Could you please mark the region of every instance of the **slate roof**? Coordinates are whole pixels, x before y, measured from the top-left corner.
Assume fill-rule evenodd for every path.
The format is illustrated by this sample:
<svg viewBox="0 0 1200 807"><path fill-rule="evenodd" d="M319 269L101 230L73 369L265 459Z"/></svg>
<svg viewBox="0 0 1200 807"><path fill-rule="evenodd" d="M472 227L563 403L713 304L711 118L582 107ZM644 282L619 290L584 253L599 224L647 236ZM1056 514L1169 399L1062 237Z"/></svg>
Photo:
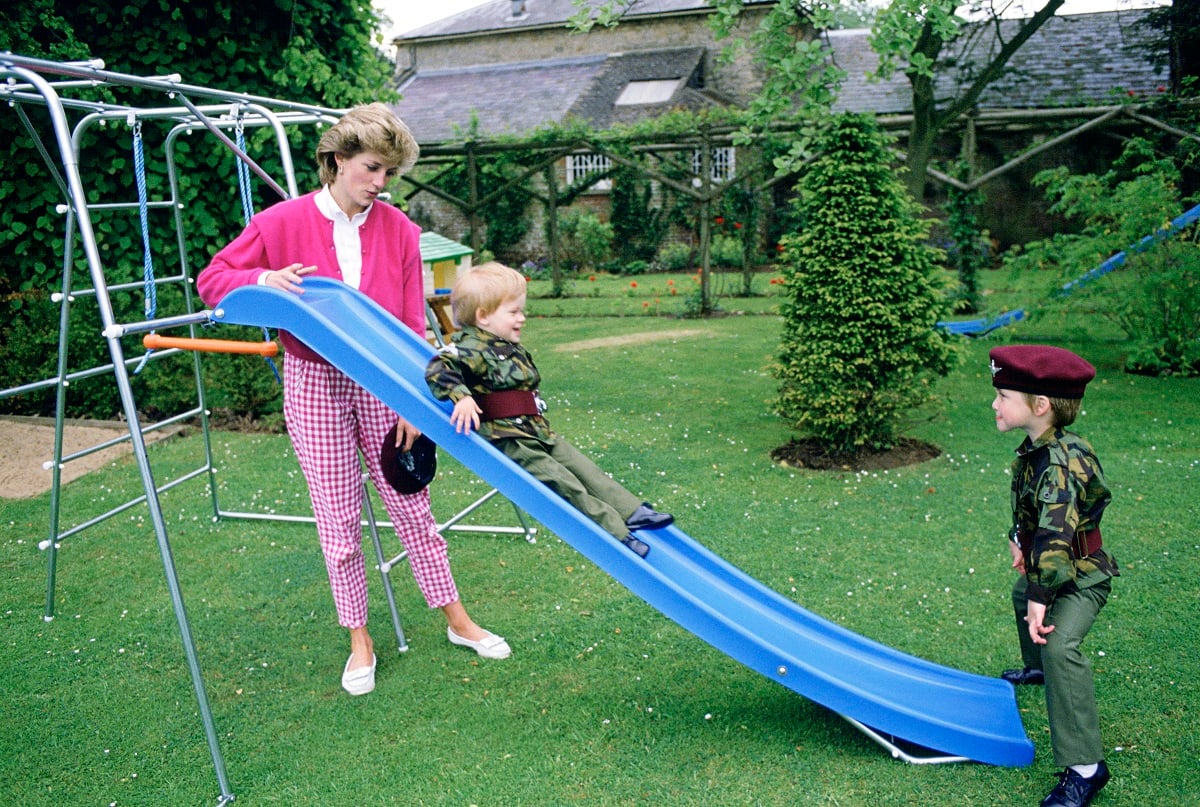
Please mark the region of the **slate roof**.
<svg viewBox="0 0 1200 807"><path fill-rule="evenodd" d="M609 56L603 70L588 89L571 108L571 115L587 121L593 128L602 129L621 123L628 123L673 109L697 109L718 104L718 98L702 90L702 73L705 50L699 47L693 47L615 54ZM660 104L643 104L617 107L615 101L631 80L682 79L681 85L670 99Z"/></svg>
<svg viewBox="0 0 1200 807"><path fill-rule="evenodd" d="M570 0L527 0L524 15L514 18L512 14L513 0L491 0L480 5L406 33L401 39L405 41L430 37L449 36L561 24L578 13L580 9ZM629 19L640 16L711 10L707 0L637 0L636 4L624 18ZM599 5L601 0L592 0L593 4Z"/></svg>
<svg viewBox="0 0 1200 807"><path fill-rule="evenodd" d="M608 57L601 55L546 61L471 66L451 69L421 71L401 89L403 97L393 108L422 144L465 139L462 130L475 118L482 136L526 133L548 122L566 120L570 109L603 71Z"/></svg>
<svg viewBox="0 0 1200 807"><path fill-rule="evenodd" d="M401 88L403 99L393 107L423 144L463 140L466 123L476 119L481 136L525 134L543 124L580 119L598 130L678 108L696 109L723 101L699 88L705 49L694 47L588 56L558 60L470 66L441 70L419 71L412 80ZM630 80L685 78L672 99L660 104L617 107L614 102Z"/></svg>
<svg viewBox="0 0 1200 807"><path fill-rule="evenodd" d="M1015 54L1002 77L984 91L978 105L980 109L1027 109L1112 104L1132 92L1141 97L1156 95L1168 81L1167 68L1157 69L1146 58L1151 32L1138 23L1149 10L1128 11L1057 16L1047 22ZM867 43L867 29L829 32L829 42L837 62L848 74L837 105L837 109L878 114L911 112L910 84L903 74L894 75L887 83L868 82L866 75L877 67L878 59ZM968 70L988 55L988 47L996 44L994 33L985 28L989 35L976 44L976 55L957 54L955 60L960 66L959 74ZM938 97L950 97L968 78L948 70L939 76ZM1001 22L1001 34L1007 39L1014 33L1020 21L1006 20Z"/></svg>
<svg viewBox="0 0 1200 807"><path fill-rule="evenodd" d="M525 134L542 125L580 119L599 129L680 108L695 109L727 102L703 88L704 48L677 47L658 50L419 71L400 89L404 98L394 107L423 145L464 139L463 127L477 119L480 137ZM981 109L1022 109L1111 104L1131 91L1141 97L1154 95L1168 80L1167 68L1155 69L1143 54L1151 32L1136 24L1148 10L1058 16L1047 22L1015 55L1002 78L987 89L978 103ZM830 31L827 40L837 62L848 73L836 109L879 114L910 113L910 86L902 73L881 84L866 79L878 60L867 44L868 30ZM510 24L512 0L496 0L406 35L402 41L489 31L501 37ZM630 80L686 76L690 80L665 104L615 107L616 97ZM577 10L570 0L528 0L528 18L515 25L558 25ZM640 0L635 13L650 14L686 11L705 7L705 0ZM956 56L961 72L982 61L996 42L994 30L986 26L974 53ZM951 97L964 79L947 70L939 78L939 97ZM1011 36L1020 21L1002 21L1001 36Z"/></svg>

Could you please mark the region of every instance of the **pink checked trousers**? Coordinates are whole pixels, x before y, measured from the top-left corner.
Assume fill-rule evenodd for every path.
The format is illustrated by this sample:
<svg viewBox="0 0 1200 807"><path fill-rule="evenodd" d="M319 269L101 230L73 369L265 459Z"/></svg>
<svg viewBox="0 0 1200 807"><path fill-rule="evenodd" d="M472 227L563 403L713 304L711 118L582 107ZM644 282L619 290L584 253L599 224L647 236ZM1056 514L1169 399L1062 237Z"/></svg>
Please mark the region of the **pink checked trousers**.
<svg viewBox="0 0 1200 807"><path fill-rule="evenodd" d="M288 432L308 486L339 624L351 630L367 625L367 587L361 523L364 490L360 454L408 556L416 583L430 608L439 608L459 600L449 563L447 543L437 530L431 510L429 488L411 496L398 493L384 479L380 466L380 449L386 433L398 420L395 412L331 365L287 356L284 375L284 413Z"/></svg>

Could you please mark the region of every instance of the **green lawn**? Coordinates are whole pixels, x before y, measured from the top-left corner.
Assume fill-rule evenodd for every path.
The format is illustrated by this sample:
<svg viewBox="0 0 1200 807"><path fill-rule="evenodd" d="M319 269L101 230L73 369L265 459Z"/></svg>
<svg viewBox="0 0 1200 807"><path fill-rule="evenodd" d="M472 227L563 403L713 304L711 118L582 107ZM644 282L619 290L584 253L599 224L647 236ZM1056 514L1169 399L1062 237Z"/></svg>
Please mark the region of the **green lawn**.
<svg viewBox="0 0 1200 807"><path fill-rule="evenodd" d="M1089 310L1039 308L1030 288L990 275L989 313L1024 304L1037 315L986 340L966 341L964 363L939 385L940 404L915 415L907 433L940 446L938 459L890 472L828 474L774 466L767 453L793 436L770 412L775 384L767 369L780 334L766 274L755 298L720 297L720 318L678 319L664 275L628 278L573 281L575 297L558 301L533 295L524 338L536 355L553 424L624 483L675 515L683 530L775 590L851 630L933 661L989 676L1019 662L1008 600L1008 464L1017 438L994 431L986 353L998 340L1049 341L1082 351L1100 369L1077 427L1097 448L1116 496L1104 532L1124 571L1089 640L1112 779L1098 806L1195 804L1200 798L1200 653L1200 517L1195 501L1200 462L1200 381L1127 376L1119 371L1123 340ZM515 655L490 663L446 642L441 615L427 611L404 567L393 574L411 650L396 654L379 577L371 572L372 626L380 658L376 692L351 700L338 686L348 644L335 619L315 535L308 524L212 519L204 484L194 480L163 495L162 503L230 781L239 804L564 805L1035 805L1055 782L1040 689L1017 692L1026 728L1038 748L1034 765L1020 770L969 764L919 766L895 761L840 718L732 661L665 619L545 529L533 545L514 535L450 533L456 578L476 620L508 638ZM48 496L0 503L0 566L5 582L0 628L0 802L16 805L198 805L219 796L151 526L141 506L65 540L59 555L56 619L43 622ZM220 432L212 436L223 508L304 515L308 497L285 436ZM64 526L79 523L141 492L134 464L124 460L63 487ZM434 492L436 514L446 519L487 489L444 452ZM158 482L182 475L200 462L203 441L194 432L150 447ZM478 515L482 523L515 525L511 506L497 498Z"/></svg>

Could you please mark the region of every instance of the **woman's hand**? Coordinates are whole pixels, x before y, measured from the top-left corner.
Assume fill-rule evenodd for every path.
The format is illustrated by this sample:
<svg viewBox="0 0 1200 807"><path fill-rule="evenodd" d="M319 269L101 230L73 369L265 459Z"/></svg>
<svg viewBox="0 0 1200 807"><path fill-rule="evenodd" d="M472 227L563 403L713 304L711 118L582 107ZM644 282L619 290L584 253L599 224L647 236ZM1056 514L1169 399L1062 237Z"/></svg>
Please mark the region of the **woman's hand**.
<svg viewBox="0 0 1200 807"><path fill-rule="evenodd" d="M316 271L316 266L305 266L300 263L295 263L280 270L267 271L262 284L292 293L299 294L303 293L302 285L303 277Z"/></svg>
<svg viewBox="0 0 1200 807"><path fill-rule="evenodd" d="M421 434L420 430L400 416L397 421L395 446L402 451L407 451L411 449L416 440Z"/></svg>

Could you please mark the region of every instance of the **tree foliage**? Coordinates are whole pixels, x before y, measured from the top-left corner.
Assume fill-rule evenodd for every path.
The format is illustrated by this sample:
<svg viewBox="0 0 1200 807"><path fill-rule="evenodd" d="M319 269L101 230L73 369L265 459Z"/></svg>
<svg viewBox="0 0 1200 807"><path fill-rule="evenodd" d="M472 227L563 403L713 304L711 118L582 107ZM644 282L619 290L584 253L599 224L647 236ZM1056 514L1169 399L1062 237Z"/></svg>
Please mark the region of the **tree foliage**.
<svg viewBox="0 0 1200 807"><path fill-rule="evenodd" d="M928 227L891 164L885 137L868 116L842 115L818 141L819 154L800 181L795 204L800 230L783 238L783 333L775 375L781 380L777 411L797 430L820 443L832 453L892 447L908 411L931 400L933 380L948 373L954 353L947 333L935 325L946 310L946 297L939 278L937 250L928 245Z"/></svg>
<svg viewBox="0 0 1200 807"><path fill-rule="evenodd" d="M906 160L909 192L918 200L922 200L926 173L938 137L948 126L974 106L986 88L1002 76L1013 55L1060 9L1066 0L1044 0L1032 15L1019 21L1011 35L1006 38L1001 37L1000 8L991 2L977 0L965 5L953 0L894 0L878 15L869 41L880 59L877 77L886 78L901 69L909 80L912 90L912 118L907 139ZM956 95L947 98L938 96L936 80L939 73L968 63L976 66ZM995 33L997 46L986 53L975 52L991 41L988 33ZM969 26L965 14L971 14L977 21Z"/></svg>
<svg viewBox="0 0 1200 807"><path fill-rule="evenodd" d="M743 0L713 0L712 27L719 39L726 41L725 60L748 51L762 70L764 84L749 104L750 121L745 132L764 134L783 120L797 124L788 152L776 159L780 172L793 172L811 155L811 144L835 101L846 73L833 61L831 50L821 37L857 18L872 20L870 45L880 59L875 78L885 79L902 70L911 84L913 116L906 144L907 183L912 196L921 202L926 174L938 136L953 122L973 107L988 86L1002 76L1013 55L1060 9L1066 0L1035 0L1032 15L1017 22L1008 38L1001 38L1000 18L1009 7L981 0L893 0L870 15L863 14L861 4L850 0L776 0L758 25L751 28L742 25L748 10ZM593 25L616 25L636 4L631 0L608 0L597 7L582 0L574 0L581 10L571 22L584 30ZM940 97L935 91L937 74L972 64L972 74L963 76L962 89L952 97Z"/></svg>
<svg viewBox="0 0 1200 807"><path fill-rule="evenodd" d="M1151 375L1200 376L1200 245L1195 224L1179 232L1171 232L1171 223L1184 206L1179 189L1180 167L1169 157L1159 153L1147 139L1133 138L1112 170L1097 174L1072 175L1062 168L1044 171L1034 179L1054 202L1051 211L1081 225L1078 233L1062 233L1028 246L1008 259L1009 268L1025 272L1052 269L1059 295L1113 319L1129 339L1126 370ZM1102 278L1080 282L1080 267L1093 268L1110 256L1125 252L1124 264Z"/></svg>
<svg viewBox="0 0 1200 807"><path fill-rule="evenodd" d="M0 7L0 51L56 61L102 59L107 71L144 76L178 75L185 84L338 108L375 100L391 100L391 64L381 54L376 14L368 4L317 0L307 3L250 4L216 0L179 3L168 0L82 0L70 4L31 0ZM0 230L0 253L8 257L0 276L0 312L9 330L27 335L0 346L0 388L53 375L57 351L59 306L49 301L49 293L60 288L64 257L63 217L55 209L64 200L51 172L38 154L39 140L58 161L46 114L38 105L24 104L30 127L10 108L0 114L0 199L8 213L8 226ZM196 136L178 144L179 195L188 217L184 250L201 263L245 224L237 193L236 162L228 151ZM134 200L132 143L127 129L100 127L81 144L80 169L90 200L110 202ZM109 285L141 280L143 256L138 215L97 213L93 219ZM74 366L90 366L108 360L105 345L97 335L95 306L75 305L70 352ZM145 122L146 185L151 198L162 198L168 185L162 145L170 122ZM168 212L151 216L153 259L164 272L179 271L179 251ZM118 409L113 385L96 383L92 395L76 390L73 413L107 417ZM301 191L316 184L312 156L318 132L290 133ZM171 100L151 91L96 88L90 98L138 107L171 105ZM12 400L11 404L46 413L53 400L48 393ZM118 318L140 319L141 300L113 300ZM160 315L183 304L181 295L166 294L159 302ZM254 188L256 208L279 198L264 186ZM263 159L263 167L279 181L282 175L279 160ZM76 288L86 284L86 262L75 262ZM250 154L268 133L250 134Z"/></svg>
<svg viewBox="0 0 1200 807"><path fill-rule="evenodd" d="M1147 15L1145 24L1157 33L1158 47L1151 59L1157 68L1168 64L1173 93L1178 94L1184 93L1189 78L1193 83L1200 74L1200 0L1173 0L1173 2L1156 8Z"/></svg>

